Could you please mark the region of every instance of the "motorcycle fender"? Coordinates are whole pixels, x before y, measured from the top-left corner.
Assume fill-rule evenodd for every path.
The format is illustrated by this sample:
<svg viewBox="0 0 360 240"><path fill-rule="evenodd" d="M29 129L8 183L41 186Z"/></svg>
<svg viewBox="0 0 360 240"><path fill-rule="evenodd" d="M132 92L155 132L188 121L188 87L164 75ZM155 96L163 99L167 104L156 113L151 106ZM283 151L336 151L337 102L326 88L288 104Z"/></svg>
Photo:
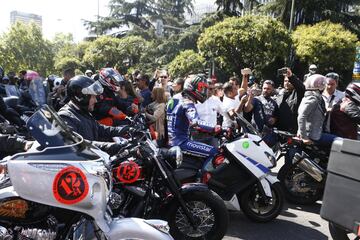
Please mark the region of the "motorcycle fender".
<svg viewBox="0 0 360 240"><path fill-rule="evenodd" d="M268 197L272 197L271 187L270 183L266 178L262 178L260 181L261 184L265 194Z"/></svg>
<svg viewBox="0 0 360 240"><path fill-rule="evenodd" d="M164 232L158 230L146 222L146 220L137 218L123 218L121 219L114 219L111 223L109 232L106 233L107 239L112 240L138 239L141 240L153 239L162 240L173 240L173 238L168 234Z"/></svg>
<svg viewBox="0 0 360 240"><path fill-rule="evenodd" d="M19 196L14 189L13 186L11 186L1 189L0 190L0 200L3 199L11 197L17 197Z"/></svg>
<svg viewBox="0 0 360 240"><path fill-rule="evenodd" d="M279 182L278 178L275 176L269 174L265 177L270 184L271 185L277 183L275 182Z"/></svg>
<svg viewBox="0 0 360 240"><path fill-rule="evenodd" d="M204 191L202 192L210 191L207 185L202 183L186 183L188 184L183 184L180 191L181 191L182 194L184 194L195 191Z"/></svg>

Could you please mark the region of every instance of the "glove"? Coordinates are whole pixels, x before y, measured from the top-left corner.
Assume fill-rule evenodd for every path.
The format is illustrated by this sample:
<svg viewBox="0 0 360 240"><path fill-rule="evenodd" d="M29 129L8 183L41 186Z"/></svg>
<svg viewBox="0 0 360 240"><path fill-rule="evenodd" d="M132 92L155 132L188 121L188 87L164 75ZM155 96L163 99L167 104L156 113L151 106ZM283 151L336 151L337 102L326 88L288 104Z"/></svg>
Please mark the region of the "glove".
<svg viewBox="0 0 360 240"><path fill-rule="evenodd" d="M102 149L106 152L111 156L113 156L117 154L121 149L124 145L123 144L115 143L107 143L105 147L106 148L108 149Z"/></svg>
<svg viewBox="0 0 360 240"><path fill-rule="evenodd" d="M219 134L222 130L222 127L220 125L216 125L214 128L214 132L215 134Z"/></svg>
<svg viewBox="0 0 360 240"><path fill-rule="evenodd" d="M109 110L108 114L114 118L114 119L123 120L127 117L126 115L115 107L113 107Z"/></svg>

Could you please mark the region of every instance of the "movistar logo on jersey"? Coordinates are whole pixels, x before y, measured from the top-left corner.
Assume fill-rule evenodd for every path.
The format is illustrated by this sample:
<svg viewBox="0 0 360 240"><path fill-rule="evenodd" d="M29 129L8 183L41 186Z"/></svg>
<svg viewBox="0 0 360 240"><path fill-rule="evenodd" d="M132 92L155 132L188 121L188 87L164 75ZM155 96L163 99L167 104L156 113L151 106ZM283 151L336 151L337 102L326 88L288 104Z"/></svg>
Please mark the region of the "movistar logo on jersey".
<svg viewBox="0 0 360 240"><path fill-rule="evenodd" d="M187 144L186 145L191 148L200 150L210 152L212 149L213 148L205 145L203 145L195 144L191 142L187 142Z"/></svg>
<svg viewBox="0 0 360 240"><path fill-rule="evenodd" d="M180 100L172 98L168 101L167 106L167 111L172 111L175 107L179 101Z"/></svg>

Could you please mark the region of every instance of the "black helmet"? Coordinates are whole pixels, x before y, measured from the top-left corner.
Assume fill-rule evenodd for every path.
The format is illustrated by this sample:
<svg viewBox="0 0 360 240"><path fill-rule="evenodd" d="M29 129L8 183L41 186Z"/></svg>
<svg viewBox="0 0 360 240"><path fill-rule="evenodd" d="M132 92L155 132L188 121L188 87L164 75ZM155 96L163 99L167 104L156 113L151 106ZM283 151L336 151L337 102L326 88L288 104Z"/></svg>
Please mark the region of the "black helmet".
<svg viewBox="0 0 360 240"><path fill-rule="evenodd" d="M207 92L208 86L206 78L204 74L199 74L195 75L191 75L185 80L183 92L184 95L189 97L190 98L194 101L198 101L202 103L206 100L207 96Z"/></svg>
<svg viewBox="0 0 360 240"><path fill-rule="evenodd" d="M87 110L89 102L91 95L99 95L103 92L103 88L99 82L92 79L86 76L80 75L78 75L69 80L68 84L67 85L67 93L71 100L79 107L84 110Z"/></svg>

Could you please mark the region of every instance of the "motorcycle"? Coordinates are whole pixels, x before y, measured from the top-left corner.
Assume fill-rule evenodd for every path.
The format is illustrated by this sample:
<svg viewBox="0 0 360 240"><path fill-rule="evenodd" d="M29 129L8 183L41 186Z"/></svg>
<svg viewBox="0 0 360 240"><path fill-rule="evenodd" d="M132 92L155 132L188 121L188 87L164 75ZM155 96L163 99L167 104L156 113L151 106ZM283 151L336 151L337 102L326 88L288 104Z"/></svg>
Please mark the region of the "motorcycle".
<svg viewBox="0 0 360 240"><path fill-rule="evenodd" d="M278 177L285 196L290 202L297 204L311 204L322 198L325 185L327 164L328 164L328 157L330 153L330 148L326 148L315 145L307 145L303 143L301 139L296 138L293 134L284 131L274 130L283 142L279 147L279 151L280 153L278 159L285 156L285 163L278 172Z"/></svg>
<svg viewBox="0 0 360 240"><path fill-rule="evenodd" d="M112 160L114 191L112 210L115 214L127 216L147 218L158 218L167 220L169 222L171 235L176 239L206 239L211 240L222 239L226 232L228 224L228 213L222 200L208 189L206 185L199 183L192 183L181 185L179 181L174 177L174 170L181 162L182 156L180 148L176 147L168 151L164 150L159 150L151 140L151 134L147 131L143 131L144 123L140 114L133 122L138 128L132 125L132 130L128 131L129 138L127 143Z"/></svg>
<svg viewBox="0 0 360 240"><path fill-rule="evenodd" d="M256 130L246 119L239 115L236 118L237 124L242 128L242 132L238 131L228 135L228 140L224 140L219 149L219 154L212 159L204 163L204 159L195 159L195 157L190 155L185 156L183 163L176 171L176 176L183 182L200 180L208 185L210 189L218 194L225 202L228 209L238 211L241 209L248 218L256 222L267 222L272 220L280 214L284 201L280 186L277 178L271 175L270 169L276 165L274 154L271 148L266 145Z"/></svg>
<svg viewBox="0 0 360 240"><path fill-rule="evenodd" d="M0 239L141 239L173 239L168 233L168 226L166 222L159 220L145 220L137 218L121 218L113 216L108 202L112 187L111 172L108 168L109 164L109 156L83 140L81 136L69 130L65 124L52 109L45 105L30 118L27 125L33 136L37 141L28 152L21 153L5 158L1 165L2 177L0 184Z"/></svg>

